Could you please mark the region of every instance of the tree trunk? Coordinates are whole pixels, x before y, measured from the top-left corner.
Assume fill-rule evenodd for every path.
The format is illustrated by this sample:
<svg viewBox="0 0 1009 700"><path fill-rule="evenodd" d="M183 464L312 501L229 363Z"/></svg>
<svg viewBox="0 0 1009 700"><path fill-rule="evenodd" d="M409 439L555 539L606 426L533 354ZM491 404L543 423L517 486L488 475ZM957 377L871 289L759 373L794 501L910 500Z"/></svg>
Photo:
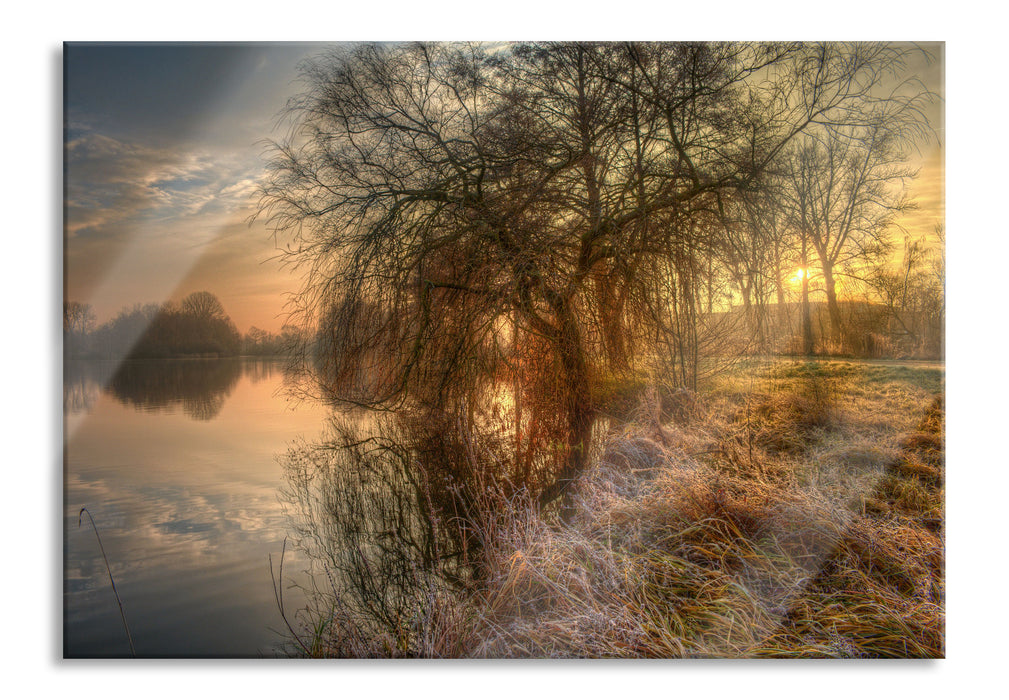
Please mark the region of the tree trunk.
<svg viewBox="0 0 1009 700"><path fill-rule="evenodd" d="M814 355L814 344L809 299L809 272L806 245L805 239L803 241L801 259L802 270L801 301L801 319L803 343L803 353L808 356Z"/></svg>
<svg viewBox="0 0 1009 700"><path fill-rule="evenodd" d="M595 417L591 397L589 372L577 320L568 300L560 300L554 306L557 329L556 337L558 357L560 361L564 396L560 408L566 413L567 433L567 454L563 465L554 482L543 490L540 497L541 507L563 496L562 515L565 519L570 516L572 507L570 485L585 469L588 459L588 450L592 427Z"/></svg>
<svg viewBox="0 0 1009 700"><path fill-rule="evenodd" d="M622 321L624 302L623 295L614 289L615 284L616 272L611 270L599 276L595 282L598 291L601 328L604 344L610 363L611 368L618 371L625 371L630 368L629 355Z"/></svg>
<svg viewBox="0 0 1009 700"><path fill-rule="evenodd" d="M785 295L780 266L775 268L776 310L774 316L772 339L775 345L779 347L781 338L791 335L791 327L789 321L789 317L785 305Z"/></svg>
<svg viewBox="0 0 1009 700"><path fill-rule="evenodd" d="M831 333L833 340L838 341L841 339L842 327L842 322L841 315L836 295L835 282L832 271L832 264L824 262L822 266L824 277L829 316L831 325Z"/></svg>

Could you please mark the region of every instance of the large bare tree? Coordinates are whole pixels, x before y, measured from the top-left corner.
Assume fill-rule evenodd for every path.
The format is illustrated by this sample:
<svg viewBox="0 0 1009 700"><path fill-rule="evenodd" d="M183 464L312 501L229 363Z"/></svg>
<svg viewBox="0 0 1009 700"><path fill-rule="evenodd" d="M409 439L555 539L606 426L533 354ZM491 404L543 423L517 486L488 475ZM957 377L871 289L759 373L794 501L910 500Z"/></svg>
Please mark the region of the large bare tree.
<svg viewBox="0 0 1009 700"><path fill-rule="evenodd" d="M881 78L880 66L899 57L899 50L882 45L831 47L790 44L619 44L557 43L496 47L456 44L369 45L340 49L305 65L306 91L290 102L291 133L274 147L260 212L284 245L286 260L304 273L295 311L302 324L321 329L320 375L332 396L377 409L410 403L448 411L471 411L506 370L521 379L518 391L551 427L549 445L561 444L560 459L536 478L544 503L558 497L585 465L597 409L592 391L600 375L620 371L653 353L657 342L678 351L686 382L696 366L698 310L713 242L709 234L733 196L757 185L766 171L796 137L817 124L843 124L859 113Z"/></svg>

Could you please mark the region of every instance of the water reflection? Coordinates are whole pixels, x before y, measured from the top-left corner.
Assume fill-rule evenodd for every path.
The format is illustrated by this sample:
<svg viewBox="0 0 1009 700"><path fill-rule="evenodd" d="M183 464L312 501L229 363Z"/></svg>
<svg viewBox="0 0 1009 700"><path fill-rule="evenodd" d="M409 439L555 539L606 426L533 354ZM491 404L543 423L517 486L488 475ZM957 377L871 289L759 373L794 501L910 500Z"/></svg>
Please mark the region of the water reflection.
<svg viewBox="0 0 1009 700"><path fill-rule="evenodd" d="M114 364L92 361L67 359L64 364L63 399L64 416L76 415L90 411L100 395L103 387L114 370Z"/></svg>
<svg viewBox="0 0 1009 700"><path fill-rule="evenodd" d="M237 357L220 360L201 359L157 361L140 360L123 362L112 377L109 388L113 396L125 405L151 411L164 410L180 405L185 414L197 420L208 421L217 416L226 400L233 390L242 372L242 363Z"/></svg>
<svg viewBox="0 0 1009 700"><path fill-rule="evenodd" d="M287 532L287 520L276 497L283 477L276 459L297 436L316 436L329 413L325 408L303 404L294 409L283 397L283 363L275 361L189 360L129 362L118 368L94 364L65 369L64 400L69 416L78 411L67 437L64 488L64 654L71 657L129 656L129 648L94 533L76 525L79 508L86 505L95 517L140 656L217 657L272 655L282 639L275 631L283 626L273 598L268 558L279 553ZM290 561L285 576L303 568L300 562Z"/></svg>
<svg viewBox="0 0 1009 700"><path fill-rule="evenodd" d="M473 499L492 493L513 448L513 436L490 431L476 411L413 411L378 418L372 413L337 412L312 403L291 405L284 398L285 371L283 362L243 360L177 360L67 366L64 396L69 422L65 484L65 653L69 656L125 656L130 653L94 533L76 527L79 508L86 505L96 518L127 613L138 655L195 657L268 655L285 639L275 631L286 627L276 605L270 566L288 539L282 589L298 610L295 630L325 621L328 631L317 640L329 653L358 656L387 655L390 645L403 655L423 655L425 643L414 635L442 601L474 577ZM307 600L288 591L293 584L307 595Z"/></svg>
<svg viewBox="0 0 1009 700"><path fill-rule="evenodd" d="M404 645L400 635L406 634L432 588L440 586L445 572L459 570L460 546L440 524L440 514L419 474L394 417L370 424L346 417L335 418L321 441L294 445L282 460L287 484L282 497L292 527L293 545L308 557L314 585L305 591L310 602L306 614L320 614L319 622L343 626L336 637L353 636L359 645ZM361 656L363 650L358 646L351 650L327 649L331 654ZM301 626L316 627L312 620L300 620ZM311 647L312 641L299 640L303 647Z"/></svg>
<svg viewBox="0 0 1009 700"><path fill-rule="evenodd" d="M243 375L254 383L273 380L284 373L284 364L278 361L253 358L130 360L117 363L97 361L71 360L64 365L64 414L86 413L92 408L104 389L124 405L147 411L170 411L180 407L187 416L197 420L209 421L217 415Z"/></svg>
<svg viewBox="0 0 1009 700"><path fill-rule="evenodd" d="M472 423L465 412L455 413L419 409L376 417L372 414L346 414L334 418L320 440L295 444L282 459L286 485L281 496L291 524L294 545L309 563L311 585L302 590L307 602L292 627L309 633L293 640L300 653L344 657L399 656L428 656L432 653L424 633L431 615L444 614L446 602L481 576L477 530L492 498L503 504L517 492L502 465L510 463L513 437L499 432L474 413Z"/></svg>

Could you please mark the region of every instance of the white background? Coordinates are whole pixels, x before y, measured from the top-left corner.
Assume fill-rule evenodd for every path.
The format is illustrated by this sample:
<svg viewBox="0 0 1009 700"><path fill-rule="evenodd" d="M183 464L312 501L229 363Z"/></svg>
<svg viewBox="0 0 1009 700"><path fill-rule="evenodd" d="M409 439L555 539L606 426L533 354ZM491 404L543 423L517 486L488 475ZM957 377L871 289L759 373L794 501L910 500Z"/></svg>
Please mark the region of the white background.
<svg viewBox="0 0 1009 700"><path fill-rule="evenodd" d="M2 276L3 381L4 495L2 506L2 669L7 696L106 698L295 697L493 697L635 698L640 697L938 697L1006 687L1001 670L1007 595L1003 588L1007 457L1004 352L1008 229L1002 205L1006 195L1005 19L995 3L897 4L879 2L809 3L705 2L686 9L678 2L549 3L544 0L494 3L452 2L243 2L223 7L188 0L166 3L83 2L14 4L5 9L0 113L3 120L3 239L8 258ZM82 662L61 660L61 386L60 382L62 65L62 41L357 40L363 39L502 40L559 39L862 39L946 41L948 298L947 361L947 591L947 660L931 662L417 662Z"/></svg>

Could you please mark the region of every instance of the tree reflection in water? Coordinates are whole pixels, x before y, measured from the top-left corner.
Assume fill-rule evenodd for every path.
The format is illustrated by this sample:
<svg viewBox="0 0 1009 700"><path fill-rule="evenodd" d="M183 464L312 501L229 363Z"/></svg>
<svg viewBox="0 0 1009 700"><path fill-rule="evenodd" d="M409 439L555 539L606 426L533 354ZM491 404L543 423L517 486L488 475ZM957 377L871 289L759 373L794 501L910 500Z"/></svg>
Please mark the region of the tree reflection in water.
<svg viewBox="0 0 1009 700"><path fill-rule="evenodd" d="M373 414L352 413L334 417L322 441L297 443L281 458L286 482L281 498L290 520L294 547L308 557L311 583L304 590L307 603L290 623L298 653L333 656L429 656L436 641L424 638L427 630L452 626L430 624L432 616L459 615L457 594L480 576L477 530L489 499L511 498L517 491L509 481L494 477L507 455L508 439L465 418L431 410L413 410L375 418ZM437 639L440 652L452 643Z"/></svg>
<svg viewBox="0 0 1009 700"><path fill-rule="evenodd" d="M132 360L121 363L112 377L109 388L113 396L124 405L149 410L162 410L181 405L184 413L195 420L208 421L217 416L242 374L242 361L237 358L223 359L148 360Z"/></svg>
<svg viewBox="0 0 1009 700"><path fill-rule="evenodd" d="M64 363L63 392L64 415L89 413L105 387L122 405L147 411L170 410L180 407L186 415L195 420L208 421L216 417L244 373L254 383L273 379L275 373L286 371L281 363L270 359L227 358L223 359L183 359L110 361L70 360Z"/></svg>
<svg viewBox="0 0 1009 700"><path fill-rule="evenodd" d="M112 370L110 363L100 363L71 359L64 362L63 389L63 410L64 416L90 412L101 393L102 387Z"/></svg>

